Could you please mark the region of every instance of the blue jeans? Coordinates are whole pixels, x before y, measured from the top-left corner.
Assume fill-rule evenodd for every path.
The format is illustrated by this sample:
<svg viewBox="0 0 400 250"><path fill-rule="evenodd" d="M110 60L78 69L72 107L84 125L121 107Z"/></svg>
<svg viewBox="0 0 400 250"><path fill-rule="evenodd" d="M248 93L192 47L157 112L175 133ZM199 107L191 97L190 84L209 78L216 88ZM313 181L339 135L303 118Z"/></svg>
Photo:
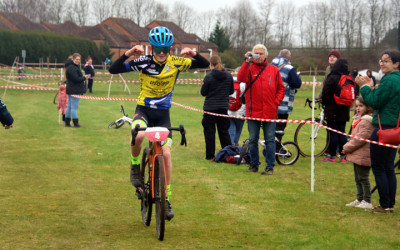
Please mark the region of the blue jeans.
<svg viewBox="0 0 400 250"><path fill-rule="evenodd" d="M266 150L266 154L265 159L266 157L267 168L273 169L275 165L275 152L276 148L275 141L275 135L276 123L270 122L263 122L251 120L248 120L249 141L250 161L251 166L256 166L260 165L259 158L259 153L258 142L261 125L263 130Z"/></svg>
<svg viewBox="0 0 400 250"><path fill-rule="evenodd" d="M78 119L77 109L78 109L80 98L73 97L69 95L68 98L68 103L65 115L66 118Z"/></svg>
<svg viewBox="0 0 400 250"><path fill-rule="evenodd" d="M395 204L395 200L397 185L397 181L396 176L394 170L394 162L396 154L396 149L378 145L370 143L371 166L372 170L375 177L376 184L380 198L379 201L381 208L392 208ZM376 126L371 136L371 140L378 141L377 131L380 129ZM392 128L394 127L388 127L382 126L383 129Z"/></svg>
<svg viewBox="0 0 400 250"><path fill-rule="evenodd" d="M245 122L245 120L233 118L229 118L230 122L229 133L231 140L232 143L238 145L239 140L241 135L242 129Z"/></svg>

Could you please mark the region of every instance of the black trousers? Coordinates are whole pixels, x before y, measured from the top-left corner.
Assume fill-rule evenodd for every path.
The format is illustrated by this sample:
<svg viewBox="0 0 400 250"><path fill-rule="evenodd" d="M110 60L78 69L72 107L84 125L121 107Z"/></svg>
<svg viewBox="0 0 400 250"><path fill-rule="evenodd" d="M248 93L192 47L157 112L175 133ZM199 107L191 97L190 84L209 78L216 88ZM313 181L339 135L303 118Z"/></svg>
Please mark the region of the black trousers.
<svg viewBox="0 0 400 250"><path fill-rule="evenodd" d="M216 127L217 127L221 148L231 145L231 140L229 135L229 131L230 123L229 118L225 117L222 117L206 114L203 115L202 123L204 130L204 135L206 147L206 159L212 159L215 155L215 139ZM214 110L209 112L226 115L228 110Z"/></svg>
<svg viewBox="0 0 400 250"><path fill-rule="evenodd" d="M88 88L90 93L92 93L93 79L88 79Z"/></svg>
<svg viewBox="0 0 400 250"><path fill-rule="evenodd" d="M287 123L276 123L276 131L280 131L284 132L285 129L287 125ZM283 119L287 120L289 115L290 114L278 114L278 119ZM284 134L284 133L276 133L276 136L278 139L280 143ZM281 148L281 144L277 142L276 143L276 152L280 152L279 151Z"/></svg>

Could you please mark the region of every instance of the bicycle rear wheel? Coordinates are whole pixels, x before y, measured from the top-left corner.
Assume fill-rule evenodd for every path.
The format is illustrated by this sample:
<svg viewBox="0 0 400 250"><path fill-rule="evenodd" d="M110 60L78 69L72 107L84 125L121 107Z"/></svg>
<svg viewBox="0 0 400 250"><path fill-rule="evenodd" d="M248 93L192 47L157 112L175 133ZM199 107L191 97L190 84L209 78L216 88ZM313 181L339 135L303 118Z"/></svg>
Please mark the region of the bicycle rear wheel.
<svg viewBox="0 0 400 250"><path fill-rule="evenodd" d="M141 203L141 209L142 219L143 223L147 226L149 226L151 221L152 207L152 203L153 203L151 195L151 187L150 170L148 162L148 158L150 150L147 146L143 151L141 165L141 176L143 184L142 187L143 193Z"/></svg>
<svg viewBox="0 0 400 250"><path fill-rule="evenodd" d="M281 165L291 165L295 163L298 160L299 156L299 149L296 143L289 141L288 142L284 142L282 143L282 147L279 152L279 153L276 154L276 161Z"/></svg>
<svg viewBox="0 0 400 250"><path fill-rule="evenodd" d="M109 124L108 128L113 128L117 129L124 125L125 120L124 122L124 120L120 118L120 119L117 120Z"/></svg>
<svg viewBox="0 0 400 250"><path fill-rule="evenodd" d="M311 131L311 127L307 125L307 127L305 123L301 123L297 128L295 132L294 142L296 143L299 149L300 154L305 157L311 157L311 144L312 140ZM329 131L325 128L319 126L315 126L315 137L314 139L315 143L315 147L314 156L319 156L323 154L327 149L329 144L330 138ZM320 119L316 117L315 121L320 123ZM326 125L326 121L323 121L322 125ZM305 120L312 120L309 118Z"/></svg>
<svg viewBox="0 0 400 250"><path fill-rule="evenodd" d="M154 190L155 201L156 213L157 236L160 241L162 241L164 237L165 225L165 212L166 200L165 177L163 159L162 155L157 155L155 162Z"/></svg>
<svg viewBox="0 0 400 250"><path fill-rule="evenodd" d="M236 164L239 165L241 164L242 160L246 154L249 147L249 140L246 140L244 144L243 143L242 151L241 151L239 159Z"/></svg>

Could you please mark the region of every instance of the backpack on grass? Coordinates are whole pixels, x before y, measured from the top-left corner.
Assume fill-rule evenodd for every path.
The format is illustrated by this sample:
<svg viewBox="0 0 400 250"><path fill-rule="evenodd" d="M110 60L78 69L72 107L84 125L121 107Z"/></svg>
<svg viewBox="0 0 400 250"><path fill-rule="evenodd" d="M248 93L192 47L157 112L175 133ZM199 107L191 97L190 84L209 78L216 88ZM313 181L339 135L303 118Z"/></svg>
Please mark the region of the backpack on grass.
<svg viewBox="0 0 400 250"><path fill-rule="evenodd" d="M355 83L353 79L350 76L346 75L342 75L336 88L336 90L334 94L334 99L336 103L340 105L351 106L353 105L355 98Z"/></svg>
<svg viewBox="0 0 400 250"><path fill-rule="evenodd" d="M240 88L240 83L234 82L234 89L235 91L233 95L229 96L229 110L234 111L236 111L240 109L242 105L242 103L240 100L241 93Z"/></svg>

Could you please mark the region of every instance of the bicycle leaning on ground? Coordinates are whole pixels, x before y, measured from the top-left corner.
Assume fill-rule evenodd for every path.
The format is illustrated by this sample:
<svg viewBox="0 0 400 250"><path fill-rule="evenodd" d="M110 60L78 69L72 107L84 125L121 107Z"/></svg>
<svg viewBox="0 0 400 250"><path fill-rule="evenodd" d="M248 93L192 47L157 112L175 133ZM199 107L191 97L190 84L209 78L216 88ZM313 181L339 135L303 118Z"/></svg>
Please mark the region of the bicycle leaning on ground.
<svg viewBox="0 0 400 250"><path fill-rule="evenodd" d="M281 146L279 152L275 153L276 160L278 164L283 165L292 165L298 160L299 156L299 148L295 142L289 141L284 142L282 143L275 135L275 143L276 143ZM241 164L242 160L246 154L248 150L249 146L249 138L248 138L244 140L242 150L240 154L239 158L237 162L238 165ZM265 141L263 140L259 140L259 144L264 147L263 148L263 153L265 157ZM283 131L276 131L276 134L280 132L283 134Z"/></svg>
<svg viewBox="0 0 400 250"><path fill-rule="evenodd" d="M304 125L307 123L300 123L295 132L294 141L298 146L300 154L305 157L311 157L311 151L312 133L311 129L307 126ZM329 145L330 139L330 135L327 129L317 125L314 128L314 137L315 147L314 156L319 156L325 153ZM320 111L319 117L315 118L315 122L325 125L327 125L326 121L324 120L325 116L324 115L324 110L321 106L320 102L318 102L318 108ZM311 103L314 102L308 98L307 98L305 102L305 106L308 105L312 109ZM307 118L306 121L312 121L312 118Z"/></svg>
<svg viewBox="0 0 400 250"><path fill-rule="evenodd" d="M149 227L151 220L153 202L155 205L155 216L156 220L157 236L160 241L162 241L164 237L165 225L165 212L167 195L166 180L166 174L162 150L161 142L166 140L171 130L172 131L179 131L181 135L181 141L180 145L187 145L184 126L182 125L178 128L153 127L141 128L138 124L132 131L132 141L134 141L139 131L144 131L150 142L150 147L146 147L143 151L140 171L142 182L142 186L136 189L136 194L141 201L141 210L142 220L145 225Z"/></svg>
<svg viewBox="0 0 400 250"><path fill-rule="evenodd" d="M123 117L120 118L113 122L108 125L108 128L113 128L117 129L123 126L125 122L129 123L131 126L133 119L129 118L127 113L126 115L123 106L122 104L121 106L121 112L123 113Z"/></svg>

